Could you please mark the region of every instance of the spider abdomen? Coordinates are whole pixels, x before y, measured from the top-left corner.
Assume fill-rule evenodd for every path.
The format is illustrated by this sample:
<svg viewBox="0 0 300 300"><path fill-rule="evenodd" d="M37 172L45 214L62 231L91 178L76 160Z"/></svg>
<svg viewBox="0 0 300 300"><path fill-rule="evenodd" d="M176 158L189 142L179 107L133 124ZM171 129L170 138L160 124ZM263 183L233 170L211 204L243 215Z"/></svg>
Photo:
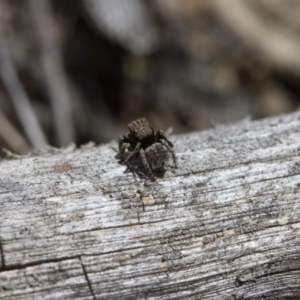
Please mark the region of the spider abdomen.
<svg viewBox="0 0 300 300"><path fill-rule="evenodd" d="M168 154L166 150L161 143L157 142L146 148L145 153L147 159L149 163L151 169L154 170L158 171L160 170L164 170L164 168L168 159Z"/></svg>

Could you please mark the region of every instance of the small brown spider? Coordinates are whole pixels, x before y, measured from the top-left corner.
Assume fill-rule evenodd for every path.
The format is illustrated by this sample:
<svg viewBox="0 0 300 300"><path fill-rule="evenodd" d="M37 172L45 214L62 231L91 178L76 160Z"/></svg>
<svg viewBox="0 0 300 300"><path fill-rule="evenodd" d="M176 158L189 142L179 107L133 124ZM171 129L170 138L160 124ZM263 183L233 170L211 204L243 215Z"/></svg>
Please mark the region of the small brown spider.
<svg viewBox="0 0 300 300"><path fill-rule="evenodd" d="M177 164L174 150L173 149L173 144L167 139L162 130L159 130L155 133L152 127L149 123L145 118L140 118L128 124L128 128L130 132L125 135L119 137L119 154L122 161L123 159L123 154L126 149L133 152L125 159L125 164L129 167L129 162L136 158L140 155L142 159L142 162L145 168L148 172L152 180L155 181L155 178L151 170L159 169L163 169L167 157L164 147L163 149L163 145L172 155L175 167L177 168Z"/></svg>

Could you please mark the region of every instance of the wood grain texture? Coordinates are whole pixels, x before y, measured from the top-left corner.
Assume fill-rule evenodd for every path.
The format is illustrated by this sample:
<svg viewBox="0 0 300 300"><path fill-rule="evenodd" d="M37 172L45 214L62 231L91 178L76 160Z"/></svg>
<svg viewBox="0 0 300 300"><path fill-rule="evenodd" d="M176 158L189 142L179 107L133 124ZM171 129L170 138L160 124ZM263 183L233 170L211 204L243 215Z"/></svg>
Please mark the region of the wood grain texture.
<svg viewBox="0 0 300 300"><path fill-rule="evenodd" d="M116 160L116 142L101 146L78 149L69 153L57 152L20 160L2 162L0 172L0 238L3 262L0 271L0 295L15 300L21 295L38 299L55 298L134 299L300 299L300 203L299 199L300 183L300 112L255 122L245 121L229 126L220 126L213 130L169 137L175 146L179 167L176 171L170 167L163 178L159 178L156 182L135 176ZM41 280L39 285L22 284L33 274ZM58 269L58 280L51 281L52 268ZM20 283L7 288L8 277Z"/></svg>
<svg viewBox="0 0 300 300"><path fill-rule="evenodd" d="M0 285L2 289L0 296L1 299L10 299L14 298L19 299L72 299L76 298L93 299L88 285L79 259L72 259L54 263L37 264L36 266L22 268L22 266L18 269L0 272Z"/></svg>

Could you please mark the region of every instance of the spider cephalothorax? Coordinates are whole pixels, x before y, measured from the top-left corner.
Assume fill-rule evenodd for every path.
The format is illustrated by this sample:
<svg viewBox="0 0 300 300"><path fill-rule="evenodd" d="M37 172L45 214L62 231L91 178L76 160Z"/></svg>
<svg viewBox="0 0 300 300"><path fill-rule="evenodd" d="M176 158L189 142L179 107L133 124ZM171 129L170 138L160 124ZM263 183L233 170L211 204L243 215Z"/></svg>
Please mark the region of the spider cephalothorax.
<svg viewBox="0 0 300 300"><path fill-rule="evenodd" d="M120 136L119 141L119 154L122 160L123 158L123 154L126 149L133 152L125 159L125 164L129 165L130 160L131 161L140 155L144 166L147 170L152 180L156 180L151 170L163 168L165 164L166 160L165 150L164 147L172 154L175 167L177 167L176 159L175 154L173 148L173 144L167 139L162 130L159 130L155 133L152 127L149 123L145 118L140 118L128 124L128 128L130 132L124 136Z"/></svg>

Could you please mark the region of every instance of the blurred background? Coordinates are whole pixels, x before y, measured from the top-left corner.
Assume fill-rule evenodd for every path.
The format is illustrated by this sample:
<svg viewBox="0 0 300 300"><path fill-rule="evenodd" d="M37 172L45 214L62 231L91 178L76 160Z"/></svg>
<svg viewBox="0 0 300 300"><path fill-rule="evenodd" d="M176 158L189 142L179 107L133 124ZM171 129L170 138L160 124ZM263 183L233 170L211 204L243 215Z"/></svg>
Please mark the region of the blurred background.
<svg viewBox="0 0 300 300"><path fill-rule="evenodd" d="M255 119L297 110L300 102L300 0L254 0L250 1L222 0L49 0L0 0L0 149L5 148L17 154L24 154L34 149L41 149L47 144L57 147L62 147L74 142L79 145L92 141L103 144L127 132L126 123L140 117L146 117L156 129L173 127L173 133L179 133L202 130L218 124L230 123L248 117Z"/></svg>

